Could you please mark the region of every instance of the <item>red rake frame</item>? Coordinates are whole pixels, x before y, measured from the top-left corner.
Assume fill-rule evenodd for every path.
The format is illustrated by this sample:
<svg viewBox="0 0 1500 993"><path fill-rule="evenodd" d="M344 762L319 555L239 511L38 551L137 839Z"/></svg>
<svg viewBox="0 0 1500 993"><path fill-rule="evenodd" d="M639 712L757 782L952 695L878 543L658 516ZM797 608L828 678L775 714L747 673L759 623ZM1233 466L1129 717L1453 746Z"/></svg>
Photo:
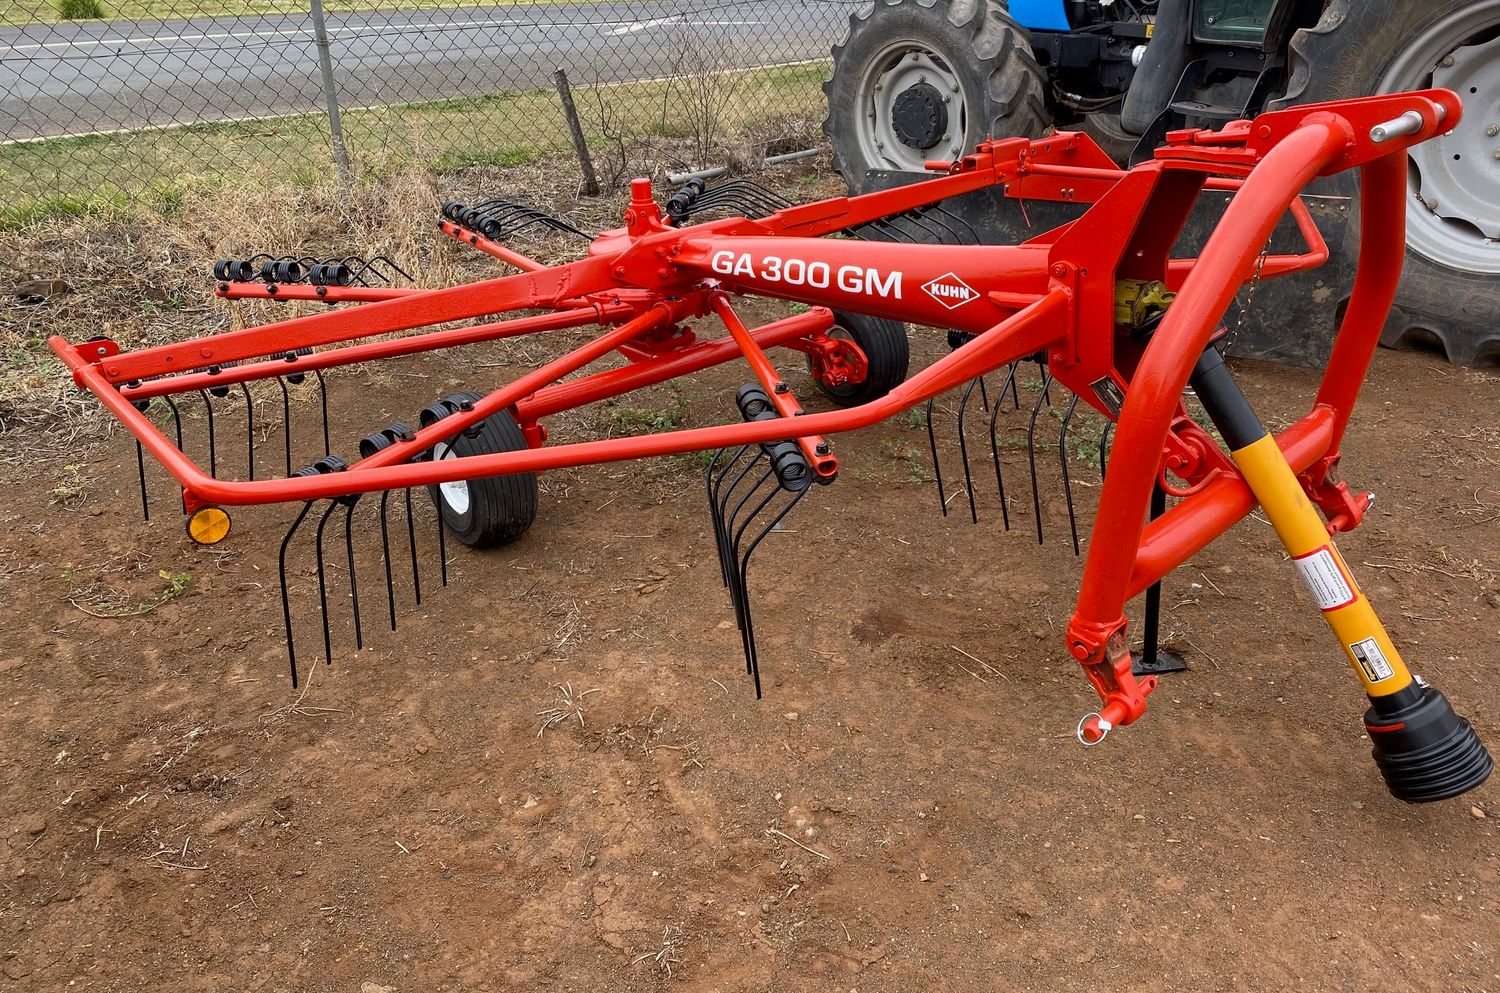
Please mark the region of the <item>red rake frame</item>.
<svg viewBox="0 0 1500 993"><path fill-rule="evenodd" d="M515 275L437 290L219 283L221 296L320 300L357 306L128 353L104 338L74 346L56 337L49 342L80 385L98 397L184 488L186 507L306 501L527 471L794 440L820 482L832 481L839 465L824 436L871 425L1019 359L1044 352L1052 375L1118 425L1094 528L1080 593L1066 642L1104 701L1087 738L1139 718L1156 680L1131 675L1123 606L1245 516L1258 501L1234 461L1184 412L1183 392L1238 288L1253 276L1272 278L1321 265L1329 253L1298 194L1314 177L1361 168L1360 268L1315 405L1275 439L1306 493L1330 517L1329 532L1355 527L1367 502L1331 479L1345 428L1393 297L1403 259L1407 148L1457 124L1462 106L1451 91L1432 90L1292 108L1209 131L1174 132L1152 161L1121 171L1083 134L989 141L958 162L928 163L939 178L888 191L795 206L756 220L735 217L677 229L664 221L647 180L635 181L623 228L597 237L583 260L547 268L448 219L441 230L522 270ZM449 417L330 475L247 481L212 478L175 446L131 401L594 323L609 330ZM737 358L745 359L781 416L727 425L548 446L541 418ZM833 309L964 331L976 337L878 399L846 409L806 415L765 352L780 345L807 352L831 380L863 378L859 349L828 336ZM1092 204L1079 219L1014 246L909 245L822 237L987 187L1013 198ZM416 461L436 444L502 410L512 412L531 448L458 460ZM1177 293L1165 317L1145 341L1116 322L1117 289L1154 279ZM1233 191L1232 201L1198 258L1172 259L1169 254L1203 190ZM809 311L751 330L734 313L735 294L770 296L808 304ZM1302 254L1261 256L1273 229L1289 209L1307 245ZM357 340L520 310L542 314L363 343ZM1158 481L1182 498L1168 513L1146 525L1148 502ZM714 313L729 336L701 342L680 323ZM630 365L559 382L616 350Z"/></svg>

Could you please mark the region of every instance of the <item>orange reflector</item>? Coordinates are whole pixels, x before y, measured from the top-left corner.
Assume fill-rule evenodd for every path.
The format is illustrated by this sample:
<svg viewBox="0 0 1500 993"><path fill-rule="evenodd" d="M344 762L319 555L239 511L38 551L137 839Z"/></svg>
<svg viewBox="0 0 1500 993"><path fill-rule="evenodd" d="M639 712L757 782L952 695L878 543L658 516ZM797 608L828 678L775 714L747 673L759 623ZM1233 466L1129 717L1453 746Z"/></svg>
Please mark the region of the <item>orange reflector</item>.
<svg viewBox="0 0 1500 993"><path fill-rule="evenodd" d="M187 531L190 538L195 542L202 545L213 545L224 539L229 534L231 527L231 519L227 512L220 508L211 506L199 509L187 519Z"/></svg>

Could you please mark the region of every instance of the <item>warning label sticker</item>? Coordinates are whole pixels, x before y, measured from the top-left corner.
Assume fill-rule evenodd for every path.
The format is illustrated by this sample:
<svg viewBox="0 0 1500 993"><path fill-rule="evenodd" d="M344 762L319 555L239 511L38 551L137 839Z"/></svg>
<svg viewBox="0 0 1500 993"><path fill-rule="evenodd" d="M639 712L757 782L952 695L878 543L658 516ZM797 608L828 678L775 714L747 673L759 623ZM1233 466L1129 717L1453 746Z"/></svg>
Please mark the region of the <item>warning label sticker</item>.
<svg viewBox="0 0 1500 993"><path fill-rule="evenodd" d="M1346 606L1354 602L1355 596L1351 582L1347 577L1331 546L1324 546L1311 553L1293 559L1303 581L1321 610L1327 611Z"/></svg>
<svg viewBox="0 0 1500 993"><path fill-rule="evenodd" d="M1389 678L1393 675L1393 670L1374 637L1350 644L1348 649L1361 668L1370 682L1377 683Z"/></svg>

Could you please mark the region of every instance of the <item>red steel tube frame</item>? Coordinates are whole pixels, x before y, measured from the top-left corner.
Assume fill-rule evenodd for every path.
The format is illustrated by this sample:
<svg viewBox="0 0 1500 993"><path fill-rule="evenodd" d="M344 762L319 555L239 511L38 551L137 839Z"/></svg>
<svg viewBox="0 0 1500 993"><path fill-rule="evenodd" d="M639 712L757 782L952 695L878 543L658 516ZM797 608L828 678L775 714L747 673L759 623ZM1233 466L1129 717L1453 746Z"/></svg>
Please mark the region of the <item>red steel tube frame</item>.
<svg viewBox="0 0 1500 993"><path fill-rule="evenodd" d="M1104 167L1093 144L1076 136L989 142L928 184L791 208L759 221L730 218L679 231L663 225L646 183L637 183L625 230L600 236L583 261L456 288L419 292L358 307L121 355L109 341L81 347L50 341L79 384L94 393L183 485L193 506L301 501L470 478L818 436L865 427L1019 358L1048 350L1058 379L1088 400L1076 377L1100 369L1101 356L1079 352L1111 340L1083 329L1113 297L1113 283L1119 250L1130 247L1180 290L1145 349L1115 357L1131 366L1113 373L1129 384L1094 528L1110 540L1091 542L1067 643L1104 700L1100 718L1118 726L1139 718L1155 680L1134 681L1124 638L1124 602L1210 542L1255 505L1244 481L1232 470L1205 478L1170 512L1147 526L1146 508L1191 369L1282 215L1290 209L1309 250L1263 261L1262 275L1299 271L1326 260L1328 251L1298 194L1313 177L1360 166L1363 176L1359 272L1314 409L1277 438L1298 473L1335 457L1392 298L1404 255L1405 148L1456 124L1462 109L1451 91L1431 90L1276 111L1217 133L1175 132L1153 162L1124 173ZM980 288L984 305L965 319L979 336L870 403L825 413L556 446L434 463L409 461L441 439L505 408L531 418L742 354L768 388L780 379L761 349L803 329L795 319L750 331L732 313L720 286L815 303L848 306L849 286L829 287L828 272L852 259L890 259L890 246L808 239L985 186L1004 185L1009 196L1100 203L1128 177L1132 185L1110 205L1138 210L1134 219L1104 212L1086 239L1063 227L1011 248L902 247L903 264L922 277L946 266ZM208 477L130 403L129 380L167 374L170 389L146 383L134 395L175 391L205 375L181 375L204 367L516 309L593 308L616 298L630 317L602 336L493 392L465 410L334 475L249 482ZM712 309L723 317L731 337L557 386L559 377ZM1186 217L1182 195L1206 188L1236 192L1197 260L1169 260L1170 230L1138 230L1163 188L1162 224L1180 224ZM722 265L733 247L799 252L825 269L821 290L776 285L783 270ZM862 312L918 320L941 311L902 297L899 281ZM1414 133L1376 145L1371 126L1415 111L1422 121ZM368 355L412 341L480 331L470 328L319 354ZM1087 251L1102 237L1094 275L1067 251ZM974 272L964 263L989 258L1000 271ZM806 315L809 333L831 318L823 311ZM1160 183L1169 171L1199 178ZM274 361L245 366L251 379ZM925 322L964 328L951 319Z"/></svg>

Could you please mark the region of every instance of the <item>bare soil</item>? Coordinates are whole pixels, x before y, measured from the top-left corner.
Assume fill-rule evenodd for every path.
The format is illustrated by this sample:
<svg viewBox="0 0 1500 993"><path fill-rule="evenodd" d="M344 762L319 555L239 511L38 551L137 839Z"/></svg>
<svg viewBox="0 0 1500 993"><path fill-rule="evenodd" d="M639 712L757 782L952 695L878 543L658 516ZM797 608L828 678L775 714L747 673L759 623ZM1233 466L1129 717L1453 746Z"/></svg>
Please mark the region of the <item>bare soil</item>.
<svg viewBox="0 0 1500 993"><path fill-rule="evenodd" d="M1495 990L1500 984L1500 788L1494 781L1462 800L1410 808L1385 793L1361 730L1361 693L1264 522L1250 518L1168 579L1166 629L1192 670L1165 680L1144 720L1085 751L1072 731L1096 699L1061 646L1078 578L1051 448L1043 453L1044 545L1035 538L1023 446L1004 446L1012 530L1002 531L986 453L975 458L980 525L958 497L941 517L920 422L900 420L837 441L843 477L813 494L759 552L751 572L767 692L754 700L714 556L698 464L685 459L548 474L536 527L512 548L481 554L449 544L449 588L438 590L435 542L423 541L421 608L398 571L399 630L388 631L379 565L361 567L366 649L354 651L340 537L331 538L334 664L322 664L315 586L305 542L292 570L299 653L309 683L288 685L275 559L288 508L241 509L226 545L200 550L185 540L166 479L152 472L152 522L141 522L131 444L13 430L3 465L0 816L0 968L10 989L350 991L613 990ZM1500 624L1500 378L1413 353L1381 353L1346 447L1345 473L1380 499L1342 548L1410 659L1494 744L1500 743L1500 694L1493 677ZM455 388L498 382L528 355L474 350L333 379L335 450ZM739 372L723 369L586 426L630 430L660 413L686 424L725 419ZM1270 418L1306 407L1312 373L1240 363L1247 391ZM1097 476L1080 445L1072 464L1085 538ZM220 462L243 460L238 418L223 416ZM306 398L296 413L303 462L316 430ZM1011 443L1024 431L1030 397L1003 416ZM374 525L365 503L357 533L368 562ZM189 449L202 454L203 419L188 412ZM945 346L926 335L915 350L927 362ZM949 495L959 467L950 444L944 455Z"/></svg>

